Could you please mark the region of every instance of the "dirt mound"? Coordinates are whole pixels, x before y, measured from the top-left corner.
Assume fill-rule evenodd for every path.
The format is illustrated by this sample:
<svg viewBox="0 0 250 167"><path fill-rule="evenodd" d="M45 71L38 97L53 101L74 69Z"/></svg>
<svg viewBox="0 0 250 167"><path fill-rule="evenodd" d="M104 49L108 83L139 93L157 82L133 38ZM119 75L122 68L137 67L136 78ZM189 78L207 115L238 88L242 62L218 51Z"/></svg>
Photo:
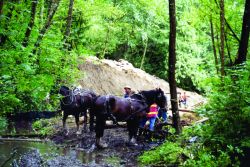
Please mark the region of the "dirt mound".
<svg viewBox="0 0 250 167"><path fill-rule="evenodd" d="M116 61L104 59L100 60L95 57L87 57L84 63L79 65L79 69L84 72L83 73L82 79L79 81L82 87L86 89L90 89L95 91L97 93L102 95L111 94L119 96L122 96L123 92L123 86L129 85L134 91L141 90L148 90L153 89L158 87L162 88L168 97L168 101L170 99L169 90L169 83L157 77L151 75L140 69L133 67L133 65L127 61L123 60ZM186 91L182 89L178 88L177 91L180 92L186 92L188 99L188 104L189 108L205 100L204 98L198 94L193 92Z"/></svg>

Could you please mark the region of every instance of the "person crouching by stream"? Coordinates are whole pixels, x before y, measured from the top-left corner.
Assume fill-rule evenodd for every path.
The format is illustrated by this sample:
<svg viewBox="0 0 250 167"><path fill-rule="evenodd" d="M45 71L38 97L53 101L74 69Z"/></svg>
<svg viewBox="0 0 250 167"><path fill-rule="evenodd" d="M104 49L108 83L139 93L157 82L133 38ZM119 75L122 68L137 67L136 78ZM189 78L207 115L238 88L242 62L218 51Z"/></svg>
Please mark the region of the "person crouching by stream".
<svg viewBox="0 0 250 167"><path fill-rule="evenodd" d="M155 122L158 114L158 107L156 103L155 103L151 105L149 109L149 113L147 113L147 117L141 120L139 127L139 136L141 136L144 130L144 127L148 119L149 121L149 137L148 135L149 139L150 140L151 140L154 129Z"/></svg>

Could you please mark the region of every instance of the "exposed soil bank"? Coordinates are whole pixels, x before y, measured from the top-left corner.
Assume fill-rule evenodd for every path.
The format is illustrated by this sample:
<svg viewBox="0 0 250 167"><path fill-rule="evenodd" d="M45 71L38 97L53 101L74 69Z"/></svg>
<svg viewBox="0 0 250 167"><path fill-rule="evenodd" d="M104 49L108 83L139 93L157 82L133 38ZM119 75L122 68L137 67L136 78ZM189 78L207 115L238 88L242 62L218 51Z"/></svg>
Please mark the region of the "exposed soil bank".
<svg viewBox="0 0 250 167"><path fill-rule="evenodd" d="M84 63L79 65L79 69L82 71L81 78L79 82L83 88L92 90L99 94L104 95L106 94L121 95L123 94L123 86L129 85L134 91L141 90L147 90L154 89L158 87L162 88L167 95L169 101L169 83L157 77L151 75L140 69L136 68L130 63L124 60L115 61L111 60L104 59L100 60L95 57L88 57L84 62ZM186 91L182 89L178 88L178 92L183 92L185 91L188 97L187 102L190 109L195 105L205 100L202 96L194 92Z"/></svg>

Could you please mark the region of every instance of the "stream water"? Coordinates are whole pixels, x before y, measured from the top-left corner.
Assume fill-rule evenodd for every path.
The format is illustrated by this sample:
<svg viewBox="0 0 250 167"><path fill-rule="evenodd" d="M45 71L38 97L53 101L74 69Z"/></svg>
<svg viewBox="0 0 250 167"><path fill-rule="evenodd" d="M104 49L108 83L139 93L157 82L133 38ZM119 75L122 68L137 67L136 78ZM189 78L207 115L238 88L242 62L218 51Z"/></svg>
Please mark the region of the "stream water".
<svg viewBox="0 0 250 167"><path fill-rule="evenodd" d="M69 133L66 137L62 131L58 129L56 133L52 136L48 142L41 142L19 141L12 141L0 140L0 167L8 167L12 166L12 162L15 160L17 161L24 155L31 150L38 150L41 155L42 159L45 161L52 159L56 159L56 161L61 161L60 157L62 156L81 162L83 166L101 166L110 167L123 166L130 167L138 166L137 158L142 152L158 145L159 144L138 143L138 146L131 146L127 145L128 132L127 132L126 128L122 128L106 129L103 139L109 146L108 148L102 150L95 148L95 133L86 132L79 136L76 135L75 131L75 127L73 124L73 128L70 128ZM22 134L27 134L34 133L31 126L32 122L27 121L23 120L19 120L19 121L11 123L9 129L7 133ZM54 167L60 166L55 163ZM66 166L71 166L69 165L63 165Z"/></svg>
<svg viewBox="0 0 250 167"><path fill-rule="evenodd" d="M116 157L112 155L105 154L100 150L95 150L91 151L87 150L77 150L73 148L67 148L59 147L56 145L50 142L38 142L16 141L1 141L0 144L0 166L3 166L4 162L5 163L4 167L10 167L14 159L18 160L22 155L33 149L38 149L41 154L43 159L47 160L57 156L67 156L73 159L77 159L79 160L84 164L90 166L136 166L135 162L132 162L132 164L126 164L126 162L124 162L118 157ZM16 153L13 155L14 151Z"/></svg>

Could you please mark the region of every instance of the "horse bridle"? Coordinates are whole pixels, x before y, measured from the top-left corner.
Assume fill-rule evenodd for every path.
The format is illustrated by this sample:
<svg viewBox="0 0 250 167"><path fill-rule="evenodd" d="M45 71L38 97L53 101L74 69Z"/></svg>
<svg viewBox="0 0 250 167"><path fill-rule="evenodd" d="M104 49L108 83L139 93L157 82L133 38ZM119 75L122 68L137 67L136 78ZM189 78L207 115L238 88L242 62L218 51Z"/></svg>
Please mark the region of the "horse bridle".
<svg viewBox="0 0 250 167"><path fill-rule="evenodd" d="M67 90L69 93L69 95L63 96L65 98L61 99L60 101L64 104L62 105L71 105L73 103L75 96L73 92L73 90ZM68 104L64 102L64 100L63 99L68 97L69 97L70 97L70 101L71 100Z"/></svg>
<svg viewBox="0 0 250 167"><path fill-rule="evenodd" d="M139 95L144 99L147 104L148 104L147 98L140 92L137 94ZM158 96L157 94L155 98L154 96L154 101L156 101L156 99L159 99L163 96L165 96L160 93ZM166 107L160 107L160 109L164 108ZM158 106L159 106L159 105L158 104Z"/></svg>

